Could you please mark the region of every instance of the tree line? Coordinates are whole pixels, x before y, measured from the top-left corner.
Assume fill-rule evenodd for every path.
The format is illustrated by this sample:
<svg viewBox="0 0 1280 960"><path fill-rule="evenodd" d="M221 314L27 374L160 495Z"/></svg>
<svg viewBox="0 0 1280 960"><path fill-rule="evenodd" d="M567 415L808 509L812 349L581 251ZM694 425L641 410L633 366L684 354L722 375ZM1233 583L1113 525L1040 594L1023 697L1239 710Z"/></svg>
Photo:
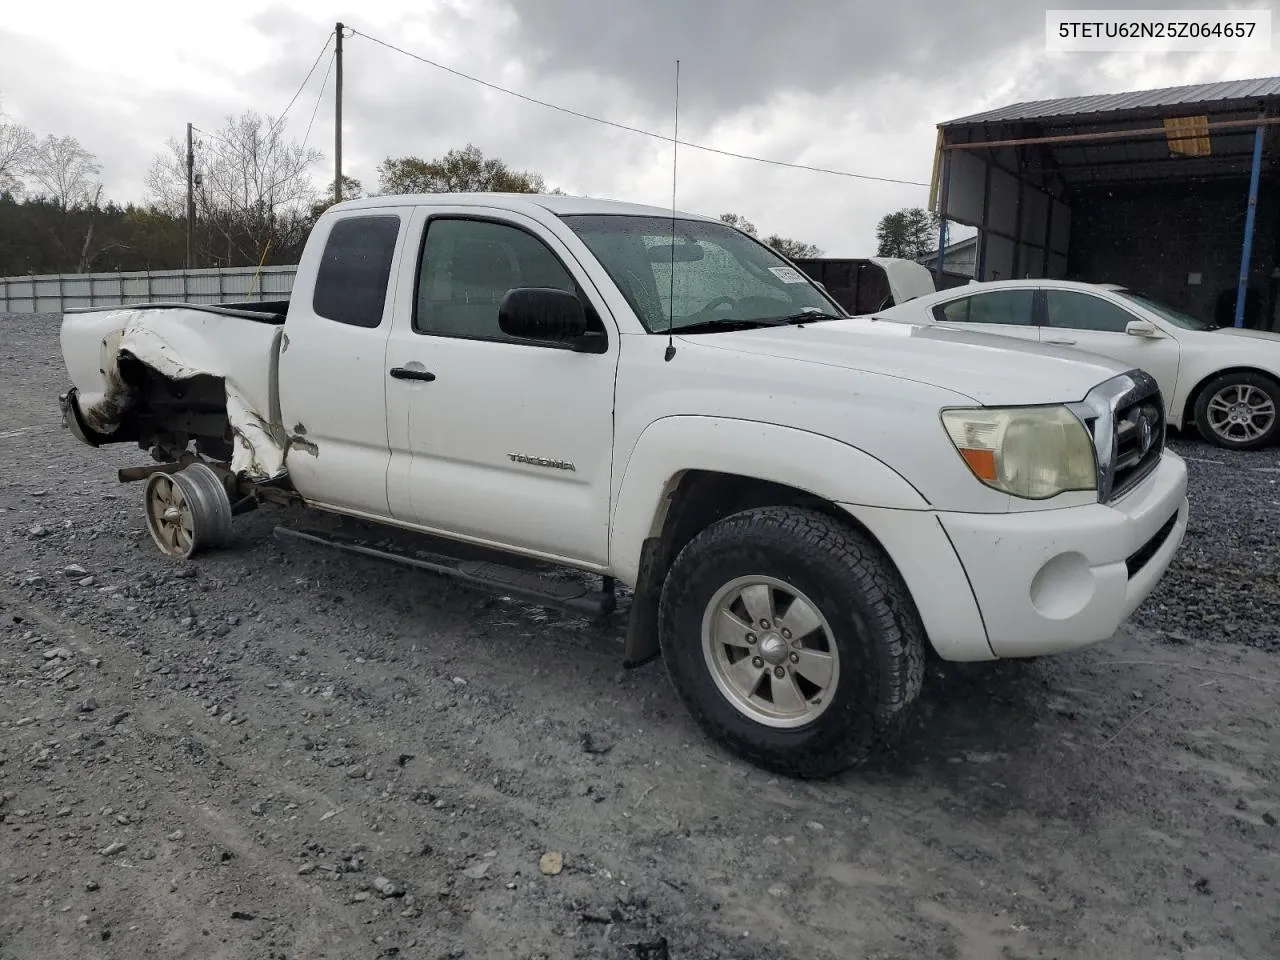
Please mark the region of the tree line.
<svg viewBox="0 0 1280 960"><path fill-rule="evenodd" d="M73 136L41 135L0 113L0 276L181 269L187 261L187 144L172 138L153 159L145 179L145 201L120 203L105 196L98 157ZM249 112L227 118L218 130L201 134L194 143L194 224L191 241L191 267L297 264L311 226L333 202L333 182L319 189L314 176L324 155L287 134L287 120ZM387 157L377 168L378 186L370 195L449 192L563 193L535 172L517 169L469 144L432 160L414 156ZM789 257L819 256L817 246L772 234L762 240ZM363 183L344 174L342 195L345 200L366 195ZM726 213L720 219L758 237L756 226L738 214Z"/></svg>

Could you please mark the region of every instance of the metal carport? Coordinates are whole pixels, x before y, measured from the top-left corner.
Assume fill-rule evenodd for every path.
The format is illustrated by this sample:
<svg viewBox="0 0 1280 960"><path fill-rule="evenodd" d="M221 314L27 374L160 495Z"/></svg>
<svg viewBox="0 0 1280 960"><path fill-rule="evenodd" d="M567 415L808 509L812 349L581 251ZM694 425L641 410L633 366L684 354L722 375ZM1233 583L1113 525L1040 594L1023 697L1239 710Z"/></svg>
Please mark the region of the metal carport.
<svg viewBox="0 0 1280 960"><path fill-rule="evenodd" d="M1187 311L1243 325L1276 328L1278 312L1280 208L1280 77L1016 104L939 124L930 205L943 217L943 249L947 220L978 228L977 280L1047 277L1123 283L1142 289Z"/></svg>

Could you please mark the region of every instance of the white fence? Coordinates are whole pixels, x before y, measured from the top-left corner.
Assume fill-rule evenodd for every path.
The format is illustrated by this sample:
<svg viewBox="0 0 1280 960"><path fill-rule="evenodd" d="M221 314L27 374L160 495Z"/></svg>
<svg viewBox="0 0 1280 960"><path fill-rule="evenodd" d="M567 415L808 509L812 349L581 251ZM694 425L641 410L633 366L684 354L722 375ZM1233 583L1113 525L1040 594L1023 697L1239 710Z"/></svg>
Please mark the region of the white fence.
<svg viewBox="0 0 1280 960"><path fill-rule="evenodd" d="M67 309L81 307L107 307L157 301L199 303L282 299L290 293L297 267L291 266L245 267L149 272L129 272L27 276L0 278L0 312L60 314Z"/></svg>

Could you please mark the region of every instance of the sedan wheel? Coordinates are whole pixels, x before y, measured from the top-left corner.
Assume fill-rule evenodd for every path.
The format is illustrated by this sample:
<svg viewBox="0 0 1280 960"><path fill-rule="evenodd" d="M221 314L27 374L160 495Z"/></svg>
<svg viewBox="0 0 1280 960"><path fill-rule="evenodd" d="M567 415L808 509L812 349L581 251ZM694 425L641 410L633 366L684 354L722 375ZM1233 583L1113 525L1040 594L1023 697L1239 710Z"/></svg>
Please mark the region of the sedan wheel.
<svg viewBox="0 0 1280 960"><path fill-rule="evenodd" d="M1260 375L1242 373L1223 375L1212 382L1203 390L1197 403L1196 416L1197 425L1205 439L1224 448L1251 449L1263 446L1275 439L1280 431L1280 386Z"/></svg>

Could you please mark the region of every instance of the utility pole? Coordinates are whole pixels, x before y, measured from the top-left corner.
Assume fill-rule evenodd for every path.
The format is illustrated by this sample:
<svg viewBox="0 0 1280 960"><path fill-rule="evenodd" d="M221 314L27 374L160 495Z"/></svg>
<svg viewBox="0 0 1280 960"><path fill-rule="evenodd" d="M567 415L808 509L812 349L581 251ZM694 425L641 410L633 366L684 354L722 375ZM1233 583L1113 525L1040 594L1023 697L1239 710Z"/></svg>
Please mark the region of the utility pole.
<svg viewBox="0 0 1280 960"><path fill-rule="evenodd" d="M336 42L335 65L336 69L335 98L335 169L334 192L335 203L342 202L342 106L343 84L343 37L344 27L341 22L336 22Z"/></svg>
<svg viewBox="0 0 1280 960"><path fill-rule="evenodd" d="M186 158L187 176L186 215L186 268L191 269L193 265L192 253L195 211L193 180L194 176L193 123L187 122L187 154Z"/></svg>

